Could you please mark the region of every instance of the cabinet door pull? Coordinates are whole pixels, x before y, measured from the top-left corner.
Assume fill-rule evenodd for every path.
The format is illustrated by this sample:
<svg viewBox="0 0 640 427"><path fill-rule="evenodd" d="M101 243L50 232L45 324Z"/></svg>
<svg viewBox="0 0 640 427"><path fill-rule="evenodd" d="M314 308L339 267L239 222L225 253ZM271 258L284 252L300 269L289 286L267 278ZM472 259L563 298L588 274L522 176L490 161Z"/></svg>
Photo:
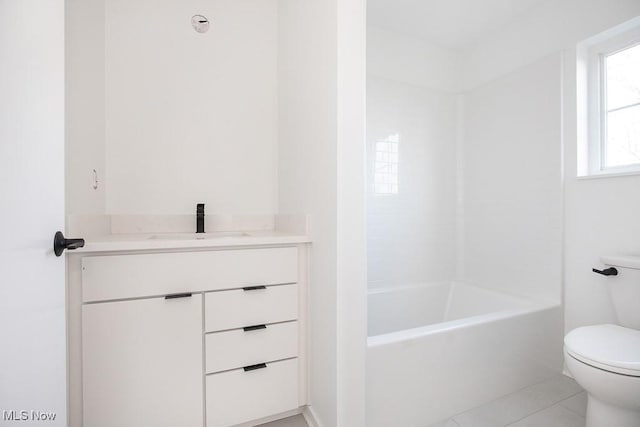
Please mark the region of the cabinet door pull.
<svg viewBox="0 0 640 427"><path fill-rule="evenodd" d="M262 329L266 329L267 327L267 326L263 324L261 325L256 325L242 328L245 332L250 331L258 330Z"/></svg>
<svg viewBox="0 0 640 427"><path fill-rule="evenodd" d="M261 290L265 290L266 288L266 286L262 285L258 285L260 286L255 286L243 287L243 290L246 291Z"/></svg>
<svg viewBox="0 0 640 427"><path fill-rule="evenodd" d="M245 372L251 371L259 369L266 368L267 367L266 363L259 363L261 364L252 365L244 367L243 368Z"/></svg>
<svg viewBox="0 0 640 427"><path fill-rule="evenodd" d="M192 295L192 293L180 293L176 294L173 294L164 296L165 300L174 299L191 297Z"/></svg>

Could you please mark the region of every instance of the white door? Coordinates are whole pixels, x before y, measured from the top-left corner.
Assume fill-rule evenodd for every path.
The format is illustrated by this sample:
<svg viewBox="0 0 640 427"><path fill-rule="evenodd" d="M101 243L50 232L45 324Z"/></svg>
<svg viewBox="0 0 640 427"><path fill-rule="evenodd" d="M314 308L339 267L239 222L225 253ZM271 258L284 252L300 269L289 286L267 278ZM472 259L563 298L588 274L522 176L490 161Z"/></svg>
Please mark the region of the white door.
<svg viewBox="0 0 640 427"><path fill-rule="evenodd" d="M0 425L31 425L66 426L65 268L64 257L53 256L52 245L54 232L64 226L64 0L0 0Z"/></svg>

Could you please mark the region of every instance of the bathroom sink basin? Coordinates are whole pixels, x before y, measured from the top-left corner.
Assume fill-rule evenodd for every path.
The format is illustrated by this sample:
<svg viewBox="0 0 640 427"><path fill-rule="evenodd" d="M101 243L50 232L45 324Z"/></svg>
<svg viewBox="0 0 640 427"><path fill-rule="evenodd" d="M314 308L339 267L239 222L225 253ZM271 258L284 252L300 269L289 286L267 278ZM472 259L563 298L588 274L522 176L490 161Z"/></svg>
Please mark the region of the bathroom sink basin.
<svg viewBox="0 0 640 427"><path fill-rule="evenodd" d="M149 237L150 240L201 240L214 239L234 237L242 237L249 236L249 233L242 232L228 231L230 232L221 232L199 233L168 233L156 234Z"/></svg>

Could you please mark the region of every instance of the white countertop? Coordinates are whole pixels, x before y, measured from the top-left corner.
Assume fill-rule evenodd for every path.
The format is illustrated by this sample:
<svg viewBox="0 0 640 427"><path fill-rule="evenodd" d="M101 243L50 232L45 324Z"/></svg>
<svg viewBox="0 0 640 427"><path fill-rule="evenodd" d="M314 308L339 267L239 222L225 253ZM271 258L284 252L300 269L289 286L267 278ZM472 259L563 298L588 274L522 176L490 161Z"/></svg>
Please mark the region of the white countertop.
<svg viewBox="0 0 640 427"><path fill-rule="evenodd" d="M80 249L69 251L69 254L80 254L106 252L162 250L207 248L273 245L286 245L304 243L310 243L309 236L270 230L272 231L218 232L207 233L200 235L189 233L115 234L85 239L85 247Z"/></svg>

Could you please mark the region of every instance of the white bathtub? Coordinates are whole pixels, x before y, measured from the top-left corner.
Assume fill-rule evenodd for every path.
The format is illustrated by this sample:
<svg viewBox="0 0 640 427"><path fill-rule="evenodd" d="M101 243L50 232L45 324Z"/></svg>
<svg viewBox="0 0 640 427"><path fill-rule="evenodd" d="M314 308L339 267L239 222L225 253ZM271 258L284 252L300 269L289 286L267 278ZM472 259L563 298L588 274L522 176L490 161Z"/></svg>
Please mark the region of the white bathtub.
<svg viewBox="0 0 640 427"><path fill-rule="evenodd" d="M367 358L367 427L424 427L499 397L558 374L562 369L562 310L558 303L543 303L459 283L441 283L370 290L369 295L369 332Z"/></svg>

